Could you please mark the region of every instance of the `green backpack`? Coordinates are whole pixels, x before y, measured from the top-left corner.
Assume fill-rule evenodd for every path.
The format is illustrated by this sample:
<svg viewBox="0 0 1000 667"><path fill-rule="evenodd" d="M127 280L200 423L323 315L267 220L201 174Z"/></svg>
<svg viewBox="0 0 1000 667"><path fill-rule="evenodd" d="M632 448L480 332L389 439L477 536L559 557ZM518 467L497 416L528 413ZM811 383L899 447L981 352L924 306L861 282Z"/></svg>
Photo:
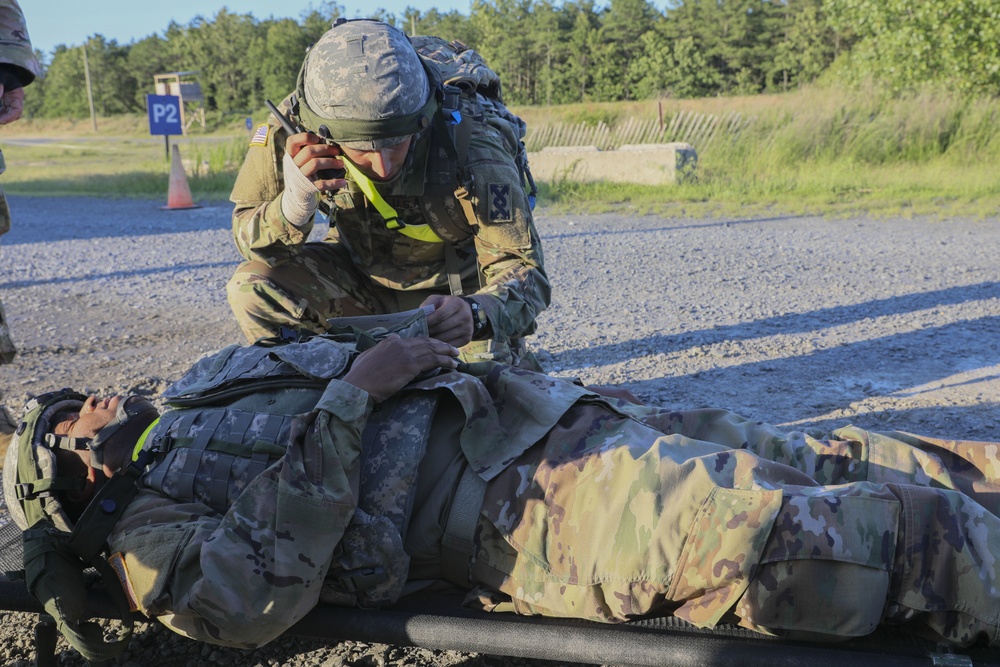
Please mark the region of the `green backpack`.
<svg viewBox="0 0 1000 667"><path fill-rule="evenodd" d="M446 114L458 111L458 101L448 97L455 94L470 96L474 95L482 109L484 120L503 136L506 148L513 158L518 170L532 210L537 197L537 189L531 174L524 142L527 127L525 121L510 111L503 102L500 76L488 66L480 54L457 40L448 42L438 36L410 36L411 43L439 84L444 87L445 97L443 108ZM468 137L462 131L466 129L460 123L447 125L453 130L459 170L464 166Z"/></svg>

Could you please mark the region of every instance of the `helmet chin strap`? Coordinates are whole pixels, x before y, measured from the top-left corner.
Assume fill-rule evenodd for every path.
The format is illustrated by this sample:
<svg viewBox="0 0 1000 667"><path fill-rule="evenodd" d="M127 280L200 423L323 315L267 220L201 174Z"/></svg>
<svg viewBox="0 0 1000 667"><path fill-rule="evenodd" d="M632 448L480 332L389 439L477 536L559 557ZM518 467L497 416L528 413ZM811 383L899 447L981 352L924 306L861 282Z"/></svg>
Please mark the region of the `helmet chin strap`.
<svg viewBox="0 0 1000 667"><path fill-rule="evenodd" d="M88 448L91 441L89 438L77 437L66 435L57 435L53 433L47 433L44 437L45 445L51 450L61 449L73 451L80 451Z"/></svg>
<svg viewBox="0 0 1000 667"><path fill-rule="evenodd" d="M86 446L91 450L90 467L101 470L105 465L106 443L119 432L133 431L136 439L141 435L151 420L156 418L159 413L153 404L143 397L134 395L119 402L114 419L97 433L93 439L86 441ZM149 421L144 420L140 422L132 421L139 417L147 414L151 415ZM125 456L125 460L129 460L130 448Z"/></svg>

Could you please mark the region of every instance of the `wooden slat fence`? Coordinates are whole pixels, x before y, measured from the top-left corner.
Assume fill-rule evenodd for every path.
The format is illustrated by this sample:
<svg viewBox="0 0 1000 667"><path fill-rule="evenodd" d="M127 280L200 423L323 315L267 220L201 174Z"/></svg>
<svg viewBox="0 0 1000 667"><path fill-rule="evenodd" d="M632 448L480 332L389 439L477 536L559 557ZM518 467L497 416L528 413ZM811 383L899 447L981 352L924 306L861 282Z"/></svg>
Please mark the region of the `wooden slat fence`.
<svg viewBox="0 0 1000 667"><path fill-rule="evenodd" d="M702 150L719 138L725 136L734 139L752 123L753 119L736 112L729 112L720 116L689 111L681 111L664 118L662 128L658 119L644 120L630 118L612 127L603 122L596 125L578 124L559 124L539 126L529 126L525 139L527 151L537 151L549 146L595 146L602 150L612 150L627 144L686 142L692 144L696 150Z"/></svg>

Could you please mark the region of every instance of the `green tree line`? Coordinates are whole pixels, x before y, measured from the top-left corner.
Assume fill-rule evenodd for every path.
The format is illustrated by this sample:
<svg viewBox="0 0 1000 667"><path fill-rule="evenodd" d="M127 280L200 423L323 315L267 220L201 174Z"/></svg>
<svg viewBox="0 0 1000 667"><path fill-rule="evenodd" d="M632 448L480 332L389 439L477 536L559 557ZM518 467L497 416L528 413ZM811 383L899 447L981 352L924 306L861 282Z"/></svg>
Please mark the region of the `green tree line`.
<svg viewBox="0 0 1000 667"><path fill-rule="evenodd" d="M954 3L937 0L674 0L662 11L646 0L613 0L603 5L591 0L474 0L469 12L407 9L400 16L378 9L371 17L389 21L407 32L457 39L478 50L501 76L507 104L528 105L752 94L785 91L828 75L847 82L877 81L890 93L931 82L959 92L992 95L1000 94L1000 0L963 0ZM33 117L82 118L89 114L84 78L84 48L87 54L95 110L102 115L145 111L145 94L152 92L153 74L196 70L204 93L206 110L233 113L258 112L266 98L279 99L292 90L305 50L346 10L334 2L326 2L297 19L264 19L223 10L211 18L199 17L186 25L172 23L162 32L125 45L95 34L82 45L61 45L43 57L47 75L27 96L27 113Z"/></svg>

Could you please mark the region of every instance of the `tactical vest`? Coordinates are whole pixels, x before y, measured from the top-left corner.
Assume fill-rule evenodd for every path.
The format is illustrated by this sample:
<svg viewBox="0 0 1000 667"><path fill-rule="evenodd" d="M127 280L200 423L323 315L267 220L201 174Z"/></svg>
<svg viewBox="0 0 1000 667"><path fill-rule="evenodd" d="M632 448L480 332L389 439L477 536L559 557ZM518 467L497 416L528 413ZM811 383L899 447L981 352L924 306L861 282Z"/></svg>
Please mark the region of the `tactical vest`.
<svg viewBox="0 0 1000 667"><path fill-rule="evenodd" d="M295 423L313 410L328 382L343 373L355 346L318 335L306 341L270 347L230 347L196 365L190 372L163 395L173 409L165 413L147 437L145 448L158 458L143 477L141 484L179 502L198 501L224 514L247 485L284 454ZM377 606L394 603L401 594L410 564L402 546L412 511L418 466L424 455L438 399L436 394L422 392L400 395L382 403L370 417L363 432L357 510L333 556L322 597L325 601L345 605Z"/></svg>
<svg viewBox="0 0 1000 667"><path fill-rule="evenodd" d="M456 127L437 122L417 138L397 183L382 187L396 192L381 193L406 225L427 225L443 243L445 253L460 247L467 260L468 268L449 264L448 271L456 274L464 268L476 269L475 251L472 245L475 227L479 222L471 199L474 175L465 167L471 131L470 125L475 122L478 106L474 97L459 96L457 88L446 94L443 109L437 116L454 111L462 115L464 121ZM370 216L378 216L384 223L384 218L369 203L360 186L349 180L348 187L331 194L333 207L325 210L336 222L338 211L352 211L351 215L360 216L366 228L376 222Z"/></svg>

